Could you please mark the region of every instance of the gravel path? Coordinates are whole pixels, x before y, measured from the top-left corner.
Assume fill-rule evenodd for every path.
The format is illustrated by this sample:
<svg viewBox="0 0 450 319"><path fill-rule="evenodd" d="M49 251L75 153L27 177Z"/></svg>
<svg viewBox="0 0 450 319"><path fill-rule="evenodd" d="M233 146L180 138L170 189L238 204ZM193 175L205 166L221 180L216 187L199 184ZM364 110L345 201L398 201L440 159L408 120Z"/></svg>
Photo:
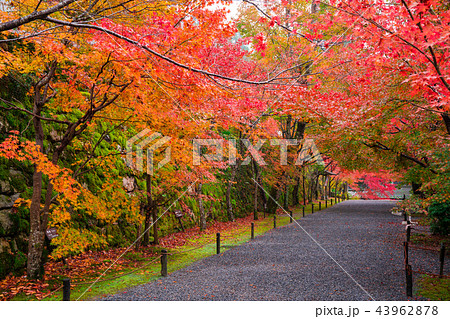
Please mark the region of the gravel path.
<svg viewBox="0 0 450 319"><path fill-rule="evenodd" d="M297 221L301 227L294 223L271 231L249 242L229 250L221 255L214 255L199 261L162 279L129 289L121 293L106 297L102 300L371 300L405 300L402 242L404 238L404 225L401 224L402 218L388 213L395 203L391 201L345 201ZM414 270L419 269L436 273L438 265L438 253L427 251L412 251L410 259Z"/></svg>

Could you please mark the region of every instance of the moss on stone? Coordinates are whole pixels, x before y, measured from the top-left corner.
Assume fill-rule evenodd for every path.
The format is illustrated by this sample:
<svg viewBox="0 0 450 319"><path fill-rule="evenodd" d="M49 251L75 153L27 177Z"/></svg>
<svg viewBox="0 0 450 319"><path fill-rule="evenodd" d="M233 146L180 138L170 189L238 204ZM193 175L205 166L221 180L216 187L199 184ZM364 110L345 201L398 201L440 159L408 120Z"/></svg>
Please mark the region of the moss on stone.
<svg viewBox="0 0 450 319"><path fill-rule="evenodd" d="M10 253L6 252L0 252L0 280L4 278L13 270L14 264L14 255Z"/></svg>
<svg viewBox="0 0 450 319"><path fill-rule="evenodd" d="M19 251L15 254L14 261L13 270L16 275L22 273L23 269L25 269L27 261L27 256L23 253Z"/></svg>

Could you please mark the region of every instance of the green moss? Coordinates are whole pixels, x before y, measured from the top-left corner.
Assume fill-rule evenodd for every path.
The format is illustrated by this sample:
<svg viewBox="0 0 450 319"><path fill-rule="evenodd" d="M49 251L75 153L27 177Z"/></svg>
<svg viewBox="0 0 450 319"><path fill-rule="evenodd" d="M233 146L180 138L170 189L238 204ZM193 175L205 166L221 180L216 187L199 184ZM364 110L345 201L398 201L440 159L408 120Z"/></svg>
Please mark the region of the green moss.
<svg viewBox="0 0 450 319"><path fill-rule="evenodd" d="M418 287L417 294L428 299L435 301L450 301L450 278L436 278L428 276L423 276L425 277L420 278L418 282Z"/></svg>
<svg viewBox="0 0 450 319"><path fill-rule="evenodd" d="M27 256L23 253L19 251L15 254L13 267L14 273L15 275L19 275L26 266L27 260Z"/></svg>
<svg viewBox="0 0 450 319"><path fill-rule="evenodd" d="M7 160L3 158L0 158L0 180L7 180L9 176L9 170L7 168Z"/></svg>
<svg viewBox="0 0 450 319"><path fill-rule="evenodd" d="M13 228L14 232L14 236L21 233L25 233L24 234L28 233L29 229L28 211L24 208L19 208L18 212L13 214L9 214L9 217L13 224L12 230Z"/></svg>
<svg viewBox="0 0 450 319"><path fill-rule="evenodd" d="M14 264L14 255L11 254L7 252L1 252L0 255L0 280L4 278L12 271Z"/></svg>
<svg viewBox="0 0 450 319"><path fill-rule="evenodd" d="M111 224L106 226L106 230L107 240L108 244L112 247L124 247L128 245L135 239L136 235L136 227L129 225L121 225L120 223L115 225Z"/></svg>

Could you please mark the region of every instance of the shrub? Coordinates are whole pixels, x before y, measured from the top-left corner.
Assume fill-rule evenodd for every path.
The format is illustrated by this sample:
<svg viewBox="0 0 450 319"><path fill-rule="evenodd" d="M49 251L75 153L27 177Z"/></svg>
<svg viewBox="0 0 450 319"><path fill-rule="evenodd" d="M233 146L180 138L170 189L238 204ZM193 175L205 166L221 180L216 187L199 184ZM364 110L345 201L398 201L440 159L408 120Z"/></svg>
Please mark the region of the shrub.
<svg viewBox="0 0 450 319"><path fill-rule="evenodd" d="M435 203L429 206L429 216L431 220L431 231L435 234L444 235L448 235L450 232L450 202L443 203Z"/></svg>

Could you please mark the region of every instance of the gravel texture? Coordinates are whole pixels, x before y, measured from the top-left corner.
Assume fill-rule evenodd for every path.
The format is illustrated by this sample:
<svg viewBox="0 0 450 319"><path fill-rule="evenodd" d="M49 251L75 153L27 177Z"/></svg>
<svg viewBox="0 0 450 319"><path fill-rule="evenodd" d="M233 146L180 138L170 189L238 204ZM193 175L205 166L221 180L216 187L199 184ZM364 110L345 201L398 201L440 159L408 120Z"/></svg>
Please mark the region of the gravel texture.
<svg viewBox="0 0 450 319"><path fill-rule="evenodd" d="M275 229L244 244L229 250L220 255L214 255L197 262L164 278L139 286L134 287L115 295L105 297L103 300L279 300L372 300L405 300L405 279L403 261L403 245L405 226L401 224L402 217L392 215L389 211L394 205L394 201L371 201L357 200L343 202L299 220L295 223ZM411 250L410 262L414 270L438 272L438 253L430 251ZM449 269L447 262L446 273Z"/></svg>

